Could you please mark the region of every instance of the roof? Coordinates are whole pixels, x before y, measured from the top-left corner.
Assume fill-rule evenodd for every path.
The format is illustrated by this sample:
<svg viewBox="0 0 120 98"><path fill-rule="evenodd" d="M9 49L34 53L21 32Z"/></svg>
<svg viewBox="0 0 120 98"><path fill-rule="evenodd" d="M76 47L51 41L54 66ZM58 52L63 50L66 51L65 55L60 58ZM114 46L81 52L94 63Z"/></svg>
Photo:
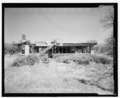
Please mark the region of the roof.
<svg viewBox="0 0 120 98"><path fill-rule="evenodd" d="M36 42L34 43L36 47L37 46L48 46L48 43L47 43L43 41L39 41L41 42Z"/></svg>
<svg viewBox="0 0 120 98"><path fill-rule="evenodd" d="M74 46L78 47L76 46L90 46L97 45L97 43L92 43L89 42L85 43L61 43L57 46L65 46L66 48L66 46L70 47ZM17 44L20 45L25 45L36 46L40 46L38 47L43 46L43 47L46 46L44 47L50 46L48 44L44 42L40 42L32 43L28 40L20 43Z"/></svg>
<svg viewBox="0 0 120 98"><path fill-rule="evenodd" d="M93 45L97 45L97 43L63 43L62 46L88 46Z"/></svg>
<svg viewBox="0 0 120 98"><path fill-rule="evenodd" d="M17 43L17 45L21 46L22 45L27 45L32 46L36 45L32 43L28 40L26 41Z"/></svg>

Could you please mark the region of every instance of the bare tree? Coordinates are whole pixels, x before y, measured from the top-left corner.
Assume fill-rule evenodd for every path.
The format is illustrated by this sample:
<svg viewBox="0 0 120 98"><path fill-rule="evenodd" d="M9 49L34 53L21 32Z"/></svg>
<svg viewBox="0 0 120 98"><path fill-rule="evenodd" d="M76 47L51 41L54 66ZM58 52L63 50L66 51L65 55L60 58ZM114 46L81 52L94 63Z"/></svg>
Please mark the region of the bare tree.
<svg viewBox="0 0 120 98"><path fill-rule="evenodd" d="M107 29L113 28L114 22L114 9L113 8L111 9L110 10L101 21L102 22L104 27ZM103 7L104 7L104 6L103 5Z"/></svg>
<svg viewBox="0 0 120 98"><path fill-rule="evenodd" d="M105 43L106 47L105 46L106 50L105 48L107 54L113 56L113 50L114 40L113 33L114 19L114 9L113 8L111 9L110 10L101 21L102 22L105 29L111 29L110 32L110 33L109 37L105 39ZM115 33L115 32L114 31L114 33Z"/></svg>

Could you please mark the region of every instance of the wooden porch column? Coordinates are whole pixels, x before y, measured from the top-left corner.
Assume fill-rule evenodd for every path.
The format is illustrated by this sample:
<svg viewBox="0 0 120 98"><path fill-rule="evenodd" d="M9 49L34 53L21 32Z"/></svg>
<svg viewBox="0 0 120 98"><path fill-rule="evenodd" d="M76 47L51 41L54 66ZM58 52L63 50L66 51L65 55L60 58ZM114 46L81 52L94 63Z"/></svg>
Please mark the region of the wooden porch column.
<svg viewBox="0 0 120 98"><path fill-rule="evenodd" d="M83 53L82 47L81 49L81 53Z"/></svg>
<svg viewBox="0 0 120 98"><path fill-rule="evenodd" d="M89 46L89 53L91 53L91 46Z"/></svg>
<svg viewBox="0 0 120 98"><path fill-rule="evenodd" d="M83 49L83 53L85 53L85 46Z"/></svg>
<svg viewBox="0 0 120 98"><path fill-rule="evenodd" d="M58 52L57 51L56 49L57 49L56 45L54 48L54 53Z"/></svg>
<svg viewBox="0 0 120 98"><path fill-rule="evenodd" d="M84 53L84 48L82 48L82 53Z"/></svg>
<svg viewBox="0 0 120 98"><path fill-rule="evenodd" d="M59 53L59 47L57 47L56 51L57 49L57 53Z"/></svg>
<svg viewBox="0 0 120 98"><path fill-rule="evenodd" d="M89 53L89 49L88 48L90 47L87 46L86 48L86 52Z"/></svg>
<svg viewBox="0 0 120 98"><path fill-rule="evenodd" d="M60 53L60 47L58 47L58 53Z"/></svg>
<svg viewBox="0 0 120 98"><path fill-rule="evenodd" d="M54 48L52 46L52 53L54 53Z"/></svg>
<svg viewBox="0 0 120 98"><path fill-rule="evenodd" d="M84 49L84 53L86 53L86 46Z"/></svg>
<svg viewBox="0 0 120 98"><path fill-rule="evenodd" d="M87 53L87 45L85 48L85 53Z"/></svg>
<svg viewBox="0 0 120 98"><path fill-rule="evenodd" d="M61 46L61 53L63 53L63 48Z"/></svg>
<svg viewBox="0 0 120 98"><path fill-rule="evenodd" d="M83 54L83 47L81 49Z"/></svg>

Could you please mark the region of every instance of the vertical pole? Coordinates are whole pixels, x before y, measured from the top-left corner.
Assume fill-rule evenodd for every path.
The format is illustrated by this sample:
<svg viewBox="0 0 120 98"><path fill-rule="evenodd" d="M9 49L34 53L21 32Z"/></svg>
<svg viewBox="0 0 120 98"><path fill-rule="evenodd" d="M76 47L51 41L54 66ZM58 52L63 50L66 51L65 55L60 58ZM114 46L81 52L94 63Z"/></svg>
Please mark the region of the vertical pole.
<svg viewBox="0 0 120 98"><path fill-rule="evenodd" d="M52 50L52 54L53 52L53 46L51 50Z"/></svg>
<svg viewBox="0 0 120 98"><path fill-rule="evenodd" d="M87 53L87 47L85 47L85 53Z"/></svg>
<svg viewBox="0 0 120 98"><path fill-rule="evenodd" d="M89 53L89 46L87 46L87 53Z"/></svg>
<svg viewBox="0 0 120 98"><path fill-rule="evenodd" d="M62 50L63 52L64 54L64 46Z"/></svg>
<svg viewBox="0 0 120 98"><path fill-rule="evenodd" d="M58 51L58 47L56 45L56 54Z"/></svg>
<svg viewBox="0 0 120 98"><path fill-rule="evenodd" d="M89 46L87 46L87 53L89 53Z"/></svg>
<svg viewBox="0 0 120 98"><path fill-rule="evenodd" d="M57 53L59 53L59 47L57 45Z"/></svg>
<svg viewBox="0 0 120 98"><path fill-rule="evenodd" d="M61 54L61 47L59 47L59 51Z"/></svg>
<svg viewBox="0 0 120 98"><path fill-rule="evenodd" d="M84 54L84 46L82 49L82 50Z"/></svg>
<svg viewBox="0 0 120 98"><path fill-rule="evenodd" d="M91 54L91 46L89 46L90 52Z"/></svg>
<svg viewBox="0 0 120 98"><path fill-rule="evenodd" d="M54 53L56 53L56 45L54 48Z"/></svg>

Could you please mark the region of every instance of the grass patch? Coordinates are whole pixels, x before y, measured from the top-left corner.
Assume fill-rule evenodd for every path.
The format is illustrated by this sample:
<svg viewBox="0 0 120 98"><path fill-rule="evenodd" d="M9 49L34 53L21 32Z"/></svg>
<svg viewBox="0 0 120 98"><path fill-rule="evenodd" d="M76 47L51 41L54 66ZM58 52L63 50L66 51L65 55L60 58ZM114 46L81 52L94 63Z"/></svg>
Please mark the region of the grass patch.
<svg viewBox="0 0 120 98"><path fill-rule="evenodd" d="M113 59L107 56L103 55L99 55L85 54L70 54L72 55L68 54L61 54L63 55L58 54L53 57L55 58L57 62L69 63L69 61L72 61L77 63L78 64L85 64L83 65L87 64L86 65L90 64L90 62L94 62L100 64L109 64L113 62Z"/></svg>
<svg viewBox="0 0 120 98"><path fill-rule="evenodd" d="M26 56L20 56L13 62L12 66L18 66L16 67L27 65L34 65L34 64L39 62L39 57L36 55L30 55Z"/></svg>

